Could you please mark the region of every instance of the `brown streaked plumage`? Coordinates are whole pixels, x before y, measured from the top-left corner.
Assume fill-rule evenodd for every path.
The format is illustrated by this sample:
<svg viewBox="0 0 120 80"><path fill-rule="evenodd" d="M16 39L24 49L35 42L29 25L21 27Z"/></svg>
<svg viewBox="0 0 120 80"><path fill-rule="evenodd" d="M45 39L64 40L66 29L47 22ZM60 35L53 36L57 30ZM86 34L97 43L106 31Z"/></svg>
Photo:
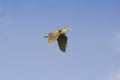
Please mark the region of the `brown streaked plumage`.
<svg viewBox="0 0 120 80"><path fill-rule="evenodd" d="M57 40L59 48L59 49L64 52L66 51L67 43L68 37L67 39L66 33L71 29L67 28L62 28L64 29L57 30L48 34L49 35L44 37L47 38L48 38L48 43L51 44L55 43Z"/></svg>

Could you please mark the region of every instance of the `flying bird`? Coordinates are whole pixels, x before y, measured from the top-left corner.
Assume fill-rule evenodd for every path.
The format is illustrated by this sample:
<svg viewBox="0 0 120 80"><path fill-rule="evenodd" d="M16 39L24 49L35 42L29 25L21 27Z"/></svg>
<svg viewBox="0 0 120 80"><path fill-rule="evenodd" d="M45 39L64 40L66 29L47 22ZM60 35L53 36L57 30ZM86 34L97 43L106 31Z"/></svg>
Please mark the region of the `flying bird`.
<svg viewBox="0 0 120 80"><path fill-rule="evenodd" d="M51 32L46 36L43 37L48 38L48 43L50 44L54 44L57 40L59 48L59 49L64 52L65 52L67 47L67 43L68 37L67 38L66 33L70 30L72 30L68 28L65 28L61 29Z"/></svg>

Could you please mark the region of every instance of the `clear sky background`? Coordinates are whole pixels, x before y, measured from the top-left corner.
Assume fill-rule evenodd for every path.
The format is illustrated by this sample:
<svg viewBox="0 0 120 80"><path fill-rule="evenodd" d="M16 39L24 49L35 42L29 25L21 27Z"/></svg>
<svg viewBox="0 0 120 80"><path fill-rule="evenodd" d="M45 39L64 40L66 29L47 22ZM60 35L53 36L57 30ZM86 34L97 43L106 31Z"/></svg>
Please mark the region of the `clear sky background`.
<svg viewBox="0 0 120 80"><path fill-rule="evenodd" d="M0 80L120 80L120 0L0 0ZM66 35L69 37L68 45L66 53L61 52L58 47L57 43L54 45L48 45L47 39L42 37L50 32L59 29L63 28L65 27L69 27L73 29Z"/></svg>

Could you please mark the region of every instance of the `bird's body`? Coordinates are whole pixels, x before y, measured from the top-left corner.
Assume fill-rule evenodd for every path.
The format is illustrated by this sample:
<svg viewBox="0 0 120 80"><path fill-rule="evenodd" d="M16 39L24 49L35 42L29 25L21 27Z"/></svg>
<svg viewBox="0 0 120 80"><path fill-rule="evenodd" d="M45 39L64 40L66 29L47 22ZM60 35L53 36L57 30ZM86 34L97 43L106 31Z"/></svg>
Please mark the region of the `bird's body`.
<svg viewBox="0 0 120 80"><path fill-rule="evenodd" d="M57 30L48 34L49 35L44 37L48 38L48 43L51 44L55 43L57 40L58 44L58 45L61 51L65 52L66 51L67 43L68 37L67 39L66 33L70 30L67 28L62 28L64 29Z"/></svg>

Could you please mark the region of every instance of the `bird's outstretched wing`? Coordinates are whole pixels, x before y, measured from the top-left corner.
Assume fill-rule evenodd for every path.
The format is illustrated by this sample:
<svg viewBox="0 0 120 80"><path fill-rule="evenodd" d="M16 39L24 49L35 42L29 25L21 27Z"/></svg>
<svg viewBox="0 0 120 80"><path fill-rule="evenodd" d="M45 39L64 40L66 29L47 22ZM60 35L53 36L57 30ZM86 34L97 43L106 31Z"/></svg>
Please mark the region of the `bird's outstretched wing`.
<svg viewBox="0 0 120 80"><path fill-rule="evenodd" d="M58 31L53 32L49 33L48 38L48 42L49 44L53 44L57 39L60 34Z"/></svg>
<svg viewBox="0 0 120 80"><path fill-rule="evenodd" d="M67 40L68 40L67 36L64 35L66 34L63 34L59 35L59 36L57 40L60 50L64 52L66 51L67 44Z"/></svg>

